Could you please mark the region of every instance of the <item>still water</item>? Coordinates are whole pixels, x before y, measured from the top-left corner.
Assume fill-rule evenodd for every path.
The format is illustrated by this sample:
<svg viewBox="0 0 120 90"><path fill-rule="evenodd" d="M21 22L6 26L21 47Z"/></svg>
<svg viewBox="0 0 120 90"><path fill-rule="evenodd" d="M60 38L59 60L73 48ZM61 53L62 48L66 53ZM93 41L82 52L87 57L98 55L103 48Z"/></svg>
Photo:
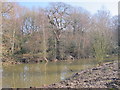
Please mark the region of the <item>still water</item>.
<svg viewBox="0 0 120 90"><path fill-rule="evenodd" d="M95 60L88 60L84 59L84 60L66 61L50 62L46 63L48 64L43 63L35 64L22 64L10 66L3 66L2 79L2 87L5 88L11 88L9 87L18 88L27 88L31 86L33 87L36 86L34 87L39 87L45 84L46 85L61 81L62 80L71 76L76 72L81 70L95 66L97 63L97 61Z"/></svg>

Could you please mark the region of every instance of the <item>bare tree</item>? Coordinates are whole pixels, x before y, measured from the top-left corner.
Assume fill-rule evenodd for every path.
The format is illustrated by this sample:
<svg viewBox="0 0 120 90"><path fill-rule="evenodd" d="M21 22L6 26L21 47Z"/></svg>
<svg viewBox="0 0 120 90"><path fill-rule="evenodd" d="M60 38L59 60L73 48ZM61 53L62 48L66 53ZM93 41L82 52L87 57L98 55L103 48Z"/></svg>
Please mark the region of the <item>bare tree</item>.
<svg viewBox="0 0 120 90"><path fill-rule="evenodd" d="M46 17L47 19L46 14L44 9L39 9L39 13L38 16L39 14L38 18L39 22L39 26L42 30L43 34L43 57L46 62L48 62L47 57L47 47L46 36L47 38L46 33L46 28L47 30L46 25L47 27L46 23L47 25L47 21Z"/></svg>
<svg viewBox="0 0 120 90"><path fill-rule="evenodd" d="M93 47L95 54L96 57L99 61L100 59L103 60L103 59L106 55L109 49L111 40L110 41L111 37L110 26L109 27L110 22L109 19L110 21L109 16L110 18L109 14L110 16L109 12L108 12L104 10L102 10L98 11L98 12L95 16L94 27L93 25L94 29L91 31L93 32L92 35L93 37L90 38L94 39L93 42Z"/></svg>
<svg viewBox="0 0 120 90"><path fill-rule="evenodd" d="M53 3L50 5L52 5L48 11L48 15L49 23L52 25L54 34L55 35L56 43L56 59L60 60L61 56L60 58L60 44L61 32L65 29L68 24L68 21L67 23L65 18L69 15L69 12L70 6L63 3Z"/></svg>

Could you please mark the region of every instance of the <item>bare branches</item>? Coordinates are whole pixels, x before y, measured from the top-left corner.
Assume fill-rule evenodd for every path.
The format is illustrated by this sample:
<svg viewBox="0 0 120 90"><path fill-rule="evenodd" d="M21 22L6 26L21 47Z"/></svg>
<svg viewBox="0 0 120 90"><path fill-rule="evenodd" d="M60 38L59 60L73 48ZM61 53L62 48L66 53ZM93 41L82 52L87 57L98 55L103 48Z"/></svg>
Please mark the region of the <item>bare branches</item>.
<svg viewBox="0 0 120 90"><path fill-rule="evenodd" d="M17 55L28 54L35 56L37 58L44 58L45 61L54 59L63 60L65 60L67 56L71 56L77 59L89 57L96 57L103 56L103 54L115 52L116 48L119 48L115 45L117 45L117 35L115 35L117 32L117 24L118 26L117 19L119 17L110 18L109 12L101 11L94 15L90 15L89 12L84 9L80 8L71 7L71 6L64 3L51 3L49 7L46 9L41 8L37 9L33 9L31 10L22 6L17 5L19 4L9 3L5 3L4 2L2 11L3 15L3 40L5 51L4 55L9 55L13 54Z"/></svg>

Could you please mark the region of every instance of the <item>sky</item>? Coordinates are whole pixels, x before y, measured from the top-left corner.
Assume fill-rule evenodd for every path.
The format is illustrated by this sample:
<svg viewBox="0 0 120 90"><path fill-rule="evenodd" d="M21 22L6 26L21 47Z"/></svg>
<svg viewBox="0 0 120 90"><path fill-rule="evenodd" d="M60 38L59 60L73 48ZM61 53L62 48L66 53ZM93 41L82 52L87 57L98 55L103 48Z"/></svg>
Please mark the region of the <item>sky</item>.
<svg viewBox="0 0 120 90"><path fill-rule="evenodd" d="M106 10L109 10L112 16L117 15L118 15L118 0L23 0L19 1L19 4L23 6L25 6L29 8L36 7L40 7L45 8L50 5L48 4L51 2L64 2L72 6L77 7L81 7L87 10L92 14L94 14L98 11L96 10L99 10L104 7ZM14 1L18 1L16 0L11 0Z"/></svg>

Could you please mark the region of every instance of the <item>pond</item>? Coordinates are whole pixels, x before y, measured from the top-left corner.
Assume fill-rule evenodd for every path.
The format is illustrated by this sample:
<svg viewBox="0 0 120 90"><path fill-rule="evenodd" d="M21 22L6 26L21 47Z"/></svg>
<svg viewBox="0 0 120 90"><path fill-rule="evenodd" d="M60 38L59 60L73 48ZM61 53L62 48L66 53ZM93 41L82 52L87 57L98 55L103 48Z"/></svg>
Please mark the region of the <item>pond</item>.
<svg viewBox="0 0 120 90"><path fill-rule="evenodd" d="M21 64L10 66L3 66L2 79L2 87L5 88L11 88L9 87L16 88L29 88L30 86L35 87L33 86L38 87L39 87L43 85L46 85L61 81L62 80L63 80L73 75L74 73L84 69L89 68L95 66L98 62L97 60L83 59L80 60L68 61L49 62L46 64L47 63L31 64Z"/></svg>

